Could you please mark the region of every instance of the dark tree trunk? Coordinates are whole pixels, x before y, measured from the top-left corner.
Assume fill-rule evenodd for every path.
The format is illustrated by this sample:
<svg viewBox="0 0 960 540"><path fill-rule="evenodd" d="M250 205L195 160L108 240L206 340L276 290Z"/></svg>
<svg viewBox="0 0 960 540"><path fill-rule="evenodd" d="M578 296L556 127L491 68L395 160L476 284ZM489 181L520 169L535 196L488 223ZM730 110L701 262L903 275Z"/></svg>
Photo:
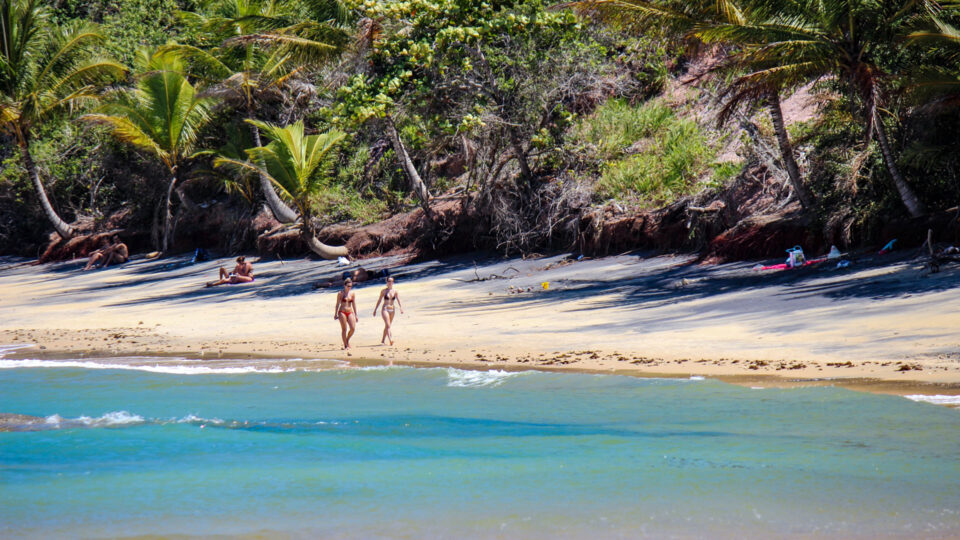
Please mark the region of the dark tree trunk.
<svg viewBox="0 0 960 540"><path fill-rule="evenodd" d="M162 246L162 252L167 255L170 242L170 233L172 222L172 197L177 180L178 181L176 167L174 167L173 174L168 187L166 196Z"/></svg>
<svg viewBox="0 0 960 540"><path fill-rule="evenodd" d="M531 169L530 169L526 153L523 148L516 133L511 129L509 134L512 148L518 161L521 173L524 179L529 181L532 177Z"/></svg>
<svg viewBox="0 0 960 540"><path fill-rule="evenodd" d="M779 94L775 91L771 91L768 95L767 104L778 142L781 153L781 158L784 163L791 185L801 204L806 209L810 209L813 205L812 197L803 183L801 175L793 154L793 149L790 143L783 116Z"/></svg>
<svg viewBox="0 0 960 540"><path fill-rule="evenodd" d="M72 238L74 234L74 229L62 219L61 219L52 206L47 196L39 175L39 172L33 160L26 142L22 141L19 144L26 169L31 178L32 182L45 214L57 233L65 240Z"/></svg>
<svg viewBox="0 0 960 540"><path fill-rule="evenodd" d="M925 214L926 210L924 206L918 199L915 193L903 177L895 163L884 128L878 115L874 113L873 125L885 164L894 181L895 186L898 191L903 203L912 217L916 218Z"/></svg>
<svg viewBox="0 0 960 540"><path fill-rule="evenodd" d="M292 223L297 221L298 217L297 213L283 202L277 194L269 178L265 175L261 173L259 176L261 188L266 200L267 205L276 219L282 223ZM250 128L254 143L256 147L261 147L262 145L259 129L251 123ZM248 116L252 119L252 114ZM258 164L262 167L262 163Z"/></svg>
<svg viewBox="0 0 960 540"><path fill-rule="evenodd" d="M419 198L422 207L428 216L432 215L429 203L431 197L428 189L416 169L400 138L399 134L391 117L387 114L385 121L388 136L390 139L395 152L409 182L411 191Z"/></svg>

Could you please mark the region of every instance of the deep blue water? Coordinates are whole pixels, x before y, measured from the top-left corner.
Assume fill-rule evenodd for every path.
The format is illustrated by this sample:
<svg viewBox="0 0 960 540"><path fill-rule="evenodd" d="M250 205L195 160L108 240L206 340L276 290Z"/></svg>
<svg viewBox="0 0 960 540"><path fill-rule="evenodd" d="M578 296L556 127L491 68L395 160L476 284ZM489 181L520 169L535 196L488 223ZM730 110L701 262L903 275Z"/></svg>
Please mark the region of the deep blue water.
<svg viewBox="0 0 960 540"><path fill-rule="evenodd" d="M474 372L442 368L339 369L274 373L172 373L76 367L10 368L0 369L0 411L49 418L41 430L0 433L0 537L117 537L147 535L223 535L343 538L401 538L926 537L960 537L960 410L834 388L752 389L709 380L650 379L585 374Z"/></svg>

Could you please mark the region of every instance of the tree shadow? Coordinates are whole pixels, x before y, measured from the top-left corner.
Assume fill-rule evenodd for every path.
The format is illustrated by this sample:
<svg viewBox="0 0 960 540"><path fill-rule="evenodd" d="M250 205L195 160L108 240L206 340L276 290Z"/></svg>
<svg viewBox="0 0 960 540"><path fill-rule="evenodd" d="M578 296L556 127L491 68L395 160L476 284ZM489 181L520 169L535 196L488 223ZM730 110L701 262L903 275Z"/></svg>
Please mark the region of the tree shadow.
<svg viewBox="0 0 960 540"><path fill-rule="evenodd" d="M938 274L922 278L922 262L908 253L856 260L848 268L838 268L834 261L792 270L757 271L753 269L756 263L746 262L711 265L695 265L693 257L653 255L647 253L580 262L558 269L520 276L491 285L489 281L471 285L480 296L470 301L474 309L507 311L546 306L566 312L588 313L592 310L610 308L632 312L624 321L591 326L630 329L646 327L660 330L689 327L690 321L713 317L723 317L741 323L778 321L782 327L811 321L816 308L830 307L839 308L846 302L857 306L857 300L897 298L957 288L960 267L946 268ZM436 307L439 312L452 312L463 308L462 303ZM512 283L525 292L505 295ZM544 290L539 284L549 281L549 290ZM884 268L883 274L869 271Z"/></svg>
<svg viewBox="0 0 960 540"><path fill-rule="evenodd" d="M153 277L127 280L121 283L107 284L79 289L73 292L85 290L93 292L145 286L161 281L175 281L181 290L110 303L109 306L131 306L155 303L226 302L237 299L262 298L278 298L302 295L318 291L337 291L339 287L317 288L317 284L339 279L344 271L350 271L360 266L372 271L388 268L396 279L421 279L465 267L471 263L466 260L432 261L410 265L398 266L404 258L397 256L363 259L348 266L339 266L336 261L314 261L303 259L284 261L253 261L255 281L251 283L221 285L214 287L205 287L205 282L216 280L219 267L232 268L233 259L220 259L203 263L185 264L181 261L167 262L168 270L157 270L154 266L137 269L138 273ZM385 283L382 277L358 284L357 290L373 286L381 286Z"/></svg>

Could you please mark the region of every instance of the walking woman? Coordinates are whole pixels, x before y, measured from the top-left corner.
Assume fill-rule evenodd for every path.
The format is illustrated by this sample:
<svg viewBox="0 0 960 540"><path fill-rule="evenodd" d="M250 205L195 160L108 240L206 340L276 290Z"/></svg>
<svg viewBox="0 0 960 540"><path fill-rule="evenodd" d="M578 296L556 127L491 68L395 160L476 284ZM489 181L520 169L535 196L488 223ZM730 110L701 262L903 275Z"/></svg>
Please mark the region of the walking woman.
<svg viewBox="0 0 960 540"><path fill-rule="evenodd" d="M352 289L353 281L349 278L344 281L343 290L338 292L334 318L340 321L342 332L342 338L344 349L350 351L349 339L353 336L358 322L356 305L355 300L355 294Z"/></svg>
<svg viewBox="0 0 960 540"><path fill-rule="evenodd" d="M376 316L377 310L383 301L383 306L381 313L385 325L381 344L385 344L386 340L389 339L391 347L394 343L392 329L392 324L395 314L395 309L399 308L401 313L404 313L399 298L398 293L394 287L394 277L388 277L386 281L386 288L381 290L377 303L372 315Z"/></svg>

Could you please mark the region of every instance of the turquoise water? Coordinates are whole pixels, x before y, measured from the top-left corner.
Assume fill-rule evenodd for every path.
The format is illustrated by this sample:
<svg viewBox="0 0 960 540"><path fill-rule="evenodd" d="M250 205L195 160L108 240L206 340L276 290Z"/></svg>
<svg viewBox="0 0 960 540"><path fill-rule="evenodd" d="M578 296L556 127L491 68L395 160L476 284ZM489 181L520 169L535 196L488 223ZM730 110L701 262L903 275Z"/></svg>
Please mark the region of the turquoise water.
<svg viewBox="0 0 960 540"><path fill-rule="evenodd" d="M441 368L340 369L262 373L205 372L198 369L89 369L93 364L45 362L26 369L7 359L0 370L0 411L48 418L41 430L0 433L0 537L111 537L165 535L355 538L521 538L960 537L960 410L834 388L751 389L709 380L648 379L586 374L475 372Z"/></svg>

